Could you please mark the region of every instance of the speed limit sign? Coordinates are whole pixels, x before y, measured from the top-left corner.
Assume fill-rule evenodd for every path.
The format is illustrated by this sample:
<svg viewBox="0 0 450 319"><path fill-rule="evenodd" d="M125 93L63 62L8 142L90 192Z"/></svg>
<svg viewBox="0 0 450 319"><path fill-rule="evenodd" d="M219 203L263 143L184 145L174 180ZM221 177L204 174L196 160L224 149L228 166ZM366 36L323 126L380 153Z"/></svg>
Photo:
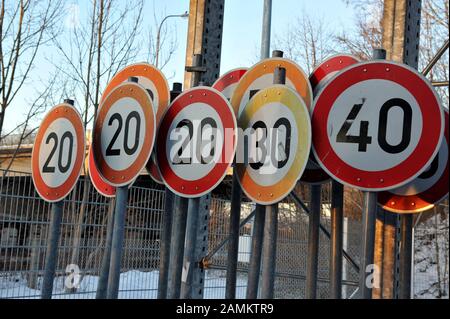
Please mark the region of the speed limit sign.
<svg viewBox="0 0 450 319"><path fill-rule="evenodd" d="M231 70L223 75L218 79L216 81L212 86L212 87L220 92L229 100L230 100L239 81L246 72L248 68L237 68L232 70Z"/></svg>
<svg viewBox="0 0 450 319"><path fill-rule="evenodd" d="M162 118L158 132L158 141L156 151L157 165L165 184L171 191L180 196L190 198L199 197L211 191L221 182L233 160L236 148L237 136L237 125L233 111L229 103L221 93L214 89L200 86L181 93L172 103Z"/></svg>
<svg viewBox="0 0 450 319"><path fill-rule="evenodd" d="M127 82L115 87L103 101L98 113L94 127L94 134L93 145L94 159L100 174L106 182L116 187L130 184L138 175L149 159L153 147L155 136L155 114L153 110L151 98L146 89L137 83Z"/></svg>
<svg viewBox="0 0 450 319"><path fill-rule="evenodd" d="M36 136L32 152L32 177L35 188L39 195L47 202L56 202L62 200L74 187L79 177L85 154L85 133L83 123L79 114L74 107L66 103L55 106L45 117L40 126Z"/></svg>
<svg viewBox="0 0 450 319"><path fill-rule="evenodd" d="M93 185L98 192L102 195L106 197L115 197L116 192L116 188L103 180L101 176L95 163L94 156L92 148L92 144L89 149L88 162L89 176Z"/></svg>
<svg viewBox="0 0 450 319"><path fill-rule="evenodd" d="M388 191L378 193L378 203L386 210L398 213L418 213L432 208L434 205L447 197L449 192L449 170L448 163L449 141L449 117L448 110L445 108L445 140L442 141L439 151L429 167L413 181L401 187Z"/></svg>
<svg viewBox="0 0 450 319"><path fill-rule="evenodd" d="M102 99L106 97L110 93L113 88L122 83L127 81L129 77L134 77L138 78L138 83L148 90L151 97L156 119L156 126L158 125L162 115L168 106L170 101L170 90L166 79L162 72L154 66L150 64L142 62L143 63L138 63L127 66L117 73L108 84L103 94ZM161 178L155 165L153 157L151 157L146 166L148 172L154 181L161 184L162 182Z"/></svg>
<svg viewBox="0 0 450 319"><path fill-rule="evenodd" d="M327 59L314 69L309 78L312 88L314 96L317 96L319 92L332 77L334 75L341 70L360 61L354 57L349 55L336 55ZM329 175L323 170L314 158L313 153L311 153L305 172L302 174L301 181L311 184L320 184L326 182L330 179Z"/></svg>
<svg viewBox="0 0 450 319"><path fill-rule="evenodd" d="M239 118L238 124L240 128L245 129L248 141L248 163L236 163L236 167L239 181L243 190L248 197L257 203L267 205L277 203L290 193L303 172L309 157L311 142L311 127L309 113L304 101L296 91L284 85L274 85L256 93L248 103Z"/></svg>
<svg viewBox="0 0 450 319"><path fill-rule="evenodd" d="M443 136L444 124L443 112L435 92L427 80L410 67L392 62L377 61L356 64L345 69L336 75L320 92L314 103L312 118L313 136L313 151L322 168L339 182L367 191L376 191L387 190L402 186L420 175L432 161L438 150Z"/></svg>
<svg viewBox="0 0 450 319"><path fill-rule="evenodd" d="M245 106L252 96L260 90L273 85L274 72L277 67L284 68L286 69L286 85L292 88L299 93L308 108L310 108L313 99L311 86L307 77L303 70L294 62L290 60L282 58L271 58L260 61L252 67L243 75L235 89L231 99L231 103L237 117L242 112Z"/></svg>

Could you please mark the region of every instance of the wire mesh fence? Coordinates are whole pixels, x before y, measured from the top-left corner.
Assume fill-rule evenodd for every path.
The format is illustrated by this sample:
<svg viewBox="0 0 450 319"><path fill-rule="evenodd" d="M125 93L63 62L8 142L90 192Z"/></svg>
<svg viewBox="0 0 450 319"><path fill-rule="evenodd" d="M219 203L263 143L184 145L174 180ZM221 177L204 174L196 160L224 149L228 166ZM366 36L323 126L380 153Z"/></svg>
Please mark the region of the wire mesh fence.
<svg viewBox="0 0 450 319"><path fill-rule="evenodd" d="M34 189L30 175L25 173L0 171L0 298L39 298L46 250L50 205L41 200ZM89 180L82 177L65 201L53 294L53 298L95 298L101 265L105 246L107 225L112 215L113 203L96 192ZM164 190L133 185L130 189L127 212L124 247L122 259L119 298L157 298L160 238L164 208ZM305 298L308 225L308 215L288 198L279 205L279 221L276 265L275 298ZM206 271L204 298L225 298L227 256L227 246L224 242L229 234L230 199L225 195L214 196L211 202L208 237L209 267ZM241 209L241 220L249 219L240 229L236 297L245 298L251 249L253 218L246 218L254 211L254 204L244 199ZM361 226L358 194L345 197L345 205L354 209L346 209L344 220L344 248L354 261L359 262ZM319 240L318 298L329 298L329 287L330 240L322 230ZM448 291L448 218L446 228L441 225L437 236L447 236L447 247L440 242L440 249L447 249L447 255L440 256L440 263L447 263L441 272L426 273L434 278L429 281L439 281L442 292ZM343 260L343 298L353 297L357 287L358 273L349 261ZM322 187L322 202L321 225L330 232L330 185L326 184ZM416 297L436 297L436 293L418 293L426 288L418 288L424 278L416 276ZM309 196L307 186L301 185L295 190L308 206ZM416 231L416 236L429 237L435 229L421 223L422 231ZM421 266L417 258L421 253L417 247L420 240L416 241L416 275Z"/></svg>

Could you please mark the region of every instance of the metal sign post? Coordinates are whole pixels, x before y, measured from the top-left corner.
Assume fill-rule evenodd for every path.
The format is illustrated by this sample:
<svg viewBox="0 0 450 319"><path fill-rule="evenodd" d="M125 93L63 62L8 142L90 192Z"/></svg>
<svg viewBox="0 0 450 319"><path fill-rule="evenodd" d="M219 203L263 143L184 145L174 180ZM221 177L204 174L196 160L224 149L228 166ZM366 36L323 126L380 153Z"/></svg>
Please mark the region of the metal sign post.
<svg viewBox="0 0 450 319"><path fill-rule="evenodd" d="M74 100L65 99L63 103L56 106L44 117L36 136L32 152L32 178L34 186L41 198L48 202L52 203L48 233L48 239L41 296L42 299L51 299L58 255L58 242L60 234L64 203L64 199L74 187L79 177L85 154L85 132L81 117L74 107Z"/></svg>
<svg viewBox="0 0 450 319"><path fill-rule="evenodd" d="M330 297L333 299L342 299L342 269L343 257L342 253L343 247L343 234L344 230L343 226L344 216L344 212L343 208L344 204L344 189L343 185L336 181L332 181L331 215L331 228L330 251Z"/></svg>
<svg viewBox="0 0 450 319"><path fill-rule="evenodd" d="M310 206L308 241L308 251L306 277L306 286L305 299L315 299L317 292L318 263L319 241L320 214L321 212L321 184L311 185Z"/></svg>

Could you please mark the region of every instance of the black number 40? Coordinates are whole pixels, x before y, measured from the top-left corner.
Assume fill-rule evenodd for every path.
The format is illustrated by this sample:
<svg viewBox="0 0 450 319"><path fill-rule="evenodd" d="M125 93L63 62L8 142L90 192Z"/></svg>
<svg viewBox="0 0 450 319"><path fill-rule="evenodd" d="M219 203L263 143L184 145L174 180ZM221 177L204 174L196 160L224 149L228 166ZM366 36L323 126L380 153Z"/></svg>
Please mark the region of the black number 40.
<svg viewBox="0 0 450 319"><path fill-rule="evenodd" d="M393 154L401 153L409 146L411 138L412 118L412 108L408 102L399 98L392 98L384 103L380 110L379 115L378 135L377 137L378 143L383 150L388 153ZM359 135L348 135L348 132L353 124L365 101L363 98L362 104L354 104L344 123L337 134L336 142L341 143L353 143L358 144L358 152L367 152L367 145L372 143L372 137L368 135L369 121L361 121ZM400 107L403 112L403 124L401 141L396 145L390 145L386 138L387 132L387 127L389 112L392 107Z"/></svg>

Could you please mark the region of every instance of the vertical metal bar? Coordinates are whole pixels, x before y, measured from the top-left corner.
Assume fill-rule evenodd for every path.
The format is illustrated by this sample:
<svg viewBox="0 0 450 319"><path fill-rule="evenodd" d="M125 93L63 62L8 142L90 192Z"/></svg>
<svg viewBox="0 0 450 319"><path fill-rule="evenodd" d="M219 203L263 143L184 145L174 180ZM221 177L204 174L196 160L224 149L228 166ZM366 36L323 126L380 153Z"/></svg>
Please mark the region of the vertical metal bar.
<svg viewBox="0 0 450 319"><path fill-rule="evenodd" d="M373 273L373 269L371 269L374 265L375 230L377 205L377 192L364 192L364 205L362 215L362 227L363 241L361 247L360 277L359 282L359 288L361 299L372 299L372 283L368 283L367 272Z"/></svg>
<svg viewBox="0 0 450 319"><path fill-rule="evenodd" d="M171 267L169 270L169 280L168 299L177 299L180 297L181 281L183 261L185 243L186 227L188 206L189 200L179 196L175 196L177 202L174 209L173 227L172 234L172 240L171 255L172 253Z"/></svg>
<svg viewBox="0 0 450 319"><path fill-rule="evenodd" d="M278 224L278 204L274 204L272 205L266 206L266 217L263 244L263 251L262 270L261 297L265 299L272 299L274 296L274 286L276 262L276 247ZM286 78L286 69L284 68L277 67L274 72L274 77L273 84L285 84Z"/></svg>
<svg viewBox="0 0 450 319"><path fill-rule="evenodd" d="M107 289L108 283L109 271L111 256L111 251L113 232L114 222L115 198L111 198L109 202L108 213L108 220L107 227L105 244L104 253L102 258L102 262L100 271L100 275L97 288L96 295L96 299L106 299L107 295Z"/></svg>
<svg viewBox="0 0 450 319"><path fill-rule="evenodd" d="M227 266L225 299L235 299L236 295L237 266L238 260L240 215L242 191L238 181L238 177L237 172L233 169L231 203L230 214L229 239L227 257Z"/></svg>
<svg viewBox="0 0 450 319"><path fill-rule="evenodd" d="M167 298L168 283L169 275L170 256L171 250L171 237L173 218L173 212L174 206L175 196L167 187L165 190L165 196L164 213L163 222L160 239L161 246L160 247L159 272L158 286L158 290L157 299L163 299ZM173 85L172 91L170 93L170 98L172 102L181 92L182 88L181 83L175 82Z"/></svg>
<svg viewBox="0 0 450 319"><path fill-rule="evenodd" d="M403 214L401 217L401 231L400 262L400 282L399 299L411 299L411 287L412 269L413 235L413 214Z"/></svg>
<svg viewBox="0 0 450 319"><path fill-rule="evenodd" d="M48 240L44 272L42 288L41 293L41 299L51 299L52 295L54 279L58 254L58 242L60 235L61 228L61 224L63 212L64 200L57 202L53 203L50 214L50 222L48 234Z"/></svg>
<svg viewBox="0 0 450 319"><path fill-rule="evenodd" d="M266 221L264 231L263 257L262 266L261 298L266 299L274 299L274 288L276 264L276 249L278 225L278 204L274 204L272 205L266 206Z"/></svg>
<svg viewBox="0 0 450 319"><path fill-rule="evenodd" d="M311 185L310 209L309 222L308 245L307 270L306 277L306 286L305 299L315 299L317 292L318 263L319 241L320 214L321 212L321 185Z"/></svg>
<svg viewBox="0 0 450 319"><path fill-rule="evenodd" d="M180 299L191 299L192 297L193 271L196 266L195 256L195 252L197 237L197 229L199 214L199 208L200 198L193 198L189 200L188 209L187 223L186 228L186 239L184 257L182 273L181 284L181 290Z"/></svg>
<svg viewBox="0 0 450 319"><path fill-rule="evenodd" d="M336 181L332 181L331 215L331 233L330 256L330 297L333 299L342 299L342 269L343 261L342 257L343 245L343 222L344 214L343 210L344 198L344 189L343 185Z"/></svg>
<svg viewBox="0 0 450 319"><path fill-rule="evenodd" d="M269 58L270 50L271 27L272 1L273 0L264 0L263 19L262 29L261 48L261 59Z"/></svg>
<svg viewBox="0 0 450 319"><path fill-rule="evenodd" d="M120 279L121 261L123 249L125 226L125 222L128 197L128 185L116 188L116 200L114 224L111 250L110 271L108 280L107 297L109 299L117 299L118 297Z"/></svg>
<svg viewBox="0 0 450 319"><path fill-rule="evenodd" d="M250 261L249 267L247 288L246 297L248 299L256 299L258 296L258 291L260 272L261 260L261 256L263 237L265 216L266 214L265 206L259 205L257 204L255 208L255 218L253 224L253 233L252 237Z"/></svg>

